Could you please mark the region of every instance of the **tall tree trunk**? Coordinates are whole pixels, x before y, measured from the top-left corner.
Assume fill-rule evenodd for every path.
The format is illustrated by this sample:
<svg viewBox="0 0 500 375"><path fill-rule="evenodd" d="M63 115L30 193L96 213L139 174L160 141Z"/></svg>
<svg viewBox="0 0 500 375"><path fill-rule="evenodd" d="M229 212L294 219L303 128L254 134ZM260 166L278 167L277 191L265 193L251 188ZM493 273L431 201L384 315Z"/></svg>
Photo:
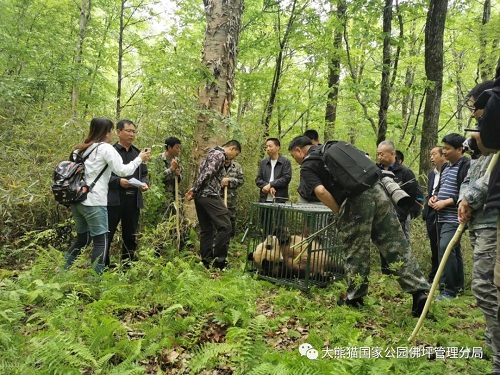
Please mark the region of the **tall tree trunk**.
<svg viewBox="0 0 500 375"><path fill-rule="evenodd" d="M485 0L483 7L482 26L480 34L479 32L480 51L480 55L478 63L478 74L481 78L481 81L485 81L493 78L494 74L494 67L486 57L487 55L487 43L488 35L486 34L485 25L490 21L491 17L491 0Z"/></svg>
<svg viewBox="0 0 500 375"><path fill-rule="evenodd" d="M76 76L73 83L72 90L71 102L72 114L75 119L77 116L77 108L79 97L79 85L81 70L83 50L83 45L86 33L87 25L90 18L91 0L82 0L80 9L79 26L79 31L75 50L74 65Z"/></svg>
<svg viewBox="0 0 500 375"><path fill-rule="evenodd" d="M390 46L392 27L392 0L385 0L383 15L383 32L384 36L383 47L382 76L381 81L380 104L378 115L379 119L378 124L377 145L386 138L387 128L387 113L389 105L390 89L390 79L391 57L391 46Z"/></svg>
<svg viewBox="0 0 500 375"><path fill-rule="evenodd" d="M424 116L420 148L420 162L419 175L425 174L431 167L428 154L437 141L438 126L440 113L443 75L443 39L447 10L448 0L431 0L430 3L425 28L425 68L426 76L431 85L428 88L424 112Z"/></svg>
<svg viewBox="0 0 500 375"><path fill-rule="evenodd" d="M119 23L118 49L117 77L116 105L116 120L120 119L122 106L121 105L122 88L123 74L123 58L124 54L123 43L123 38L125 26L124 22L126 1L125 0L121 0L120 16Z"/></svg>
<svg viewBox="0 0 500 375"><path fill-rule="evenodd" d="M280 37L278 54L276 58L275 69L271 86L271 89L268 101L267 101L262 120L262 123L264 131L263 138L267 138L270 132L269 130L270 124L279 87L284 61L284 53L289 41L289 37L291 32L297 15L296 8L297 0L293 0L291 11L283 36L281 38L281 19L280 8L277 13L278 19L278 34ZM281 5L278 1L278 7Z"/></svg>
<svg viewBox="0 0 500 375"><path fill-rule="evenodd" d="M197 119L197 126L194 137L193 160L196 164L205 153L206 149L226 140L228 129L223 120L230 116L230 109L234 94L234 73L238 49L239 35L244 4L244 0L204 0L204 5L207 24L202 52L202 65L206 75L206 80L200 89L198 98L199 112Z"/></svg>
<svg viewBox="0 0 500 375"><path fill-rule="evenodd" d="M326 106L324 140L326 140L334 138L335 126L336 119L340 77L340 61L342 46L342 39L345 20L346 5L343 0L339 0L337 6L336 12L337 26L334 31L332 58L330 60L328 70L328 93Z"/></svg>

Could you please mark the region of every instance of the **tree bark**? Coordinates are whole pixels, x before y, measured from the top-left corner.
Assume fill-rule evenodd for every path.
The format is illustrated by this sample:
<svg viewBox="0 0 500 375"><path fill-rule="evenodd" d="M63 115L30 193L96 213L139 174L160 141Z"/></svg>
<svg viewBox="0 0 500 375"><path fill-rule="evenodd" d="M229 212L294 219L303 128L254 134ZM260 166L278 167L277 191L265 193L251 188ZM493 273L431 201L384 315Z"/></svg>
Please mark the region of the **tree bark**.
<svg viewBox="0 0 500 375"><path fill-rule="evenodd" d="M480 50L480 55L478 63L478 72L482 82L493 78L494 67L492 64L488 64L487 53L487 44L488 36L486 35L485 26L490 21L491 17L491 0L485 0L483 5L482 28L479 34Z"/></svg>
<svg viewBox="0 0 500 375"><path fill-rule="evenodd" d="M335 131L335 125L337 114L337 108L340 77L340 68L341 64L340 60L342 47L342 39L345 20L346 5L343 0L339 0L337 5L336 14L338 25L335 29L334 34L332 58L330 60L328 70L328 91L325 115L325 123L324 140L333 139Z"/></svg>
<svg viewBox="0 0 500 375"><path fill-rule="evenodd" d="M443 39L447 10L448 0L431 0L429 6L425 28L425 68L426 76L430 84L427 90L427 94L424 112L424 116L420 148L420 163L419 174L423 176L431 167L428 153L437 142L439 117L440 113L442 89L443 73Z"/></svg>
<svg viewBox="0 0 500 375"><path fill-rule="evenodd" d="M224 120L230 116L230 109L234 94L234 72L238 50L239 34L244 6L244 0L204 0L205 15L207 24L202 52L202 68L205 75L205 82L199 90L199 95L198 99L199 111L197 119L197 126L194 137L193 154L193 161L197 164L207 149L226 140L228 128Z"/></svg>
<svg viewBox="0 0 500 375"><path fill-rule="evenodd" d="M82 0L80 10L79 25L79 29L76 47L75 50L74 64L74 68L76 73L76 77L74 79L72 89L71 104L73 118L77 118L77 109L79 97L79 82L80 78L82 61L83 49L83 45L86 33L87 25L90 18L91 4L91 0Z"/></svg>
<svg viewBox="0 0 500 375"><path fill-rule="evenodd" d="M124 54L123 43L123 37L125 26L124 22L126 1L125 0L121 0L120 7L119 29L118 46L118 51L117 74L117 81L116 104L116 121L120 118L122 106L121 105L122 84L123 78L123 58Z"/></svg>
<svg viewBox="0 0 500 375"><path fill-rule="evenodd" d="M391 46L390 46L392 27L392 0L385 0L385 3L383 13L383 32L384 36L383 45L383 55L381 81L380 104L378 115L379 119L378 124L377 145L384 140L385 140L387 131L387 113L389 105L390 91L390 80L391 58Z"/></svg>

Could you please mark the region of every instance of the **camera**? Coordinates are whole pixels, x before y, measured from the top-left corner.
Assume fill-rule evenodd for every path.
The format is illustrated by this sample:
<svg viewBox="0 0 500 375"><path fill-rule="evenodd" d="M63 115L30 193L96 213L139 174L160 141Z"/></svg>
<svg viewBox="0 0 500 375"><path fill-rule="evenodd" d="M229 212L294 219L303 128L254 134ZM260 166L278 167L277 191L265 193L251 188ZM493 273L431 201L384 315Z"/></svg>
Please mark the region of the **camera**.
<svg viewBox="0 0 500 375"><path fill-rule="evenodd" d="M480 157L481 156L481 152L478 146L476 139L472 138L467 138L463 143L462 145L464 152L468 153L471 157L472 159L476 159Z"/></svg>
<svg viewBox="0 0 500 375"><path fill-rule="evenodd" d="M391 199L395 206L402 208L409 208L412 203L410 196L401 188L397 182L396 182L390 177L386 175L381 178L382 184L387 194Z"/></svg>

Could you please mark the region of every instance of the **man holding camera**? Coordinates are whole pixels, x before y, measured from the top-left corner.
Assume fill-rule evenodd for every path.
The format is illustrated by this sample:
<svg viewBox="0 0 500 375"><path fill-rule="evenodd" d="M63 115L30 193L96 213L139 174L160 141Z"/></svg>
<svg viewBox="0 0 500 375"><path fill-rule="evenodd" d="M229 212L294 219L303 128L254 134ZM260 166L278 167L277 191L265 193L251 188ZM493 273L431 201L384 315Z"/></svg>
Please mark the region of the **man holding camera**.
<svg viewBox="0 0 500 375"><path fill-rule="evenodd" d="M406 206L402 205L395 205L396 210L400 224L407 239L410 243L410 221L411 223L410 211L411 205L416 201L418 189L418 183L412 170L409 168L399 163L396 158L396 149L394 143L388 140L386 140L379 143L377 150L377 165L380 169L391 172L394 174L393 180L410 196L410 204ZM387 262L382 255L380 256L382 273L387 274L391 274L388 263Z"/></svg>
<svg viewBox="0 0 500 375"><path fill-rule="evenodd" d="M418 186L415 175L411 169L399 163L396 158L396 149L394 143L388 140L386 140L379 143L377 150L377 165L380 169L392 172L394 175L393 180L400 185L401 189L405 191L410 196L411 203L415 202L417 196ZM406 207L395 206L401 226L409 242L410 239L410 206Z"/></svg>
<svg viewBox="0 0 500 375"><path fill-rule="evenodd" d="M352 195L345 191L335 184L332 177L325 168L318 146L313 146L310 139L301 135L293 139L288 148L295 161L300 165L300 183L299 192L305 200L319 200L327 206L336 214L340 214L338 224L340 240L345 249L345 266L347 274L347 299L339 301L339 305L347 305L357 307L363 305L363 298L368 292L368 279L370 268L370 238L388 262L397 264L393 272L397 276L397 280L404 291L413 294L412 315L420 316L426 301L429 285L421 271L399 223L392 203L379 182L370 188L357 195Z"/></svg>
<svg viewBox="0 0 500 375"><path fill-rule="evenodd" d="M139 220L140 210L143 206L143 201L142 192L148 190L147 180L148 170L146 164L141 164L135 171L133 175L124 178L119 177L112 173L109 181L108 200L107 206L108 216L109 237L106 264L109 267L109 248L118 225L121 221L122 237L122 243L121 256L122 262L135 260L136 256L135 252L137 248L136 235ZM131 120L122 120L117 123L117 127L118 142L113 145L122 158L124 164L127 164L136 158L141 151L133 145L136 135L137 127ZM133 177L144 185L140 186L132 185L128 180Z"/></svg>

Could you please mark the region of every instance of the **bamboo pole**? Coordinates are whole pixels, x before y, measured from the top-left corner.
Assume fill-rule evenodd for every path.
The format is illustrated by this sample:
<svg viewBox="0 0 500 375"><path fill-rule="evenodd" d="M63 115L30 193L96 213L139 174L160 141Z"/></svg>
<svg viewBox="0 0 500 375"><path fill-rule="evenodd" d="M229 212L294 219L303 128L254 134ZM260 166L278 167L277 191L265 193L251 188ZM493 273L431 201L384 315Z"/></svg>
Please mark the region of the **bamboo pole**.
<svg viewBox="0 0 500 375"><path fill-rule="evenodd" d="M228 185L224 186L224 204L227 208L228 204L228 186L226 186Z"/></svg>
<svg viewBox="0 0 500 375"><path fill-rule="evenodd" d="M423 324L425 318L432 302L434 293L439 283L441 276L446 264L448 258L455 244L460 237L465 228L465 223L461 223L458 228L446 249L435 276L430 290L423 310L415 327L411 335L408 339L409 342L413 341ZM485 176L489 175L497 162L499 156L499 152L496 152L490 162L486 171Z"/></svg>

